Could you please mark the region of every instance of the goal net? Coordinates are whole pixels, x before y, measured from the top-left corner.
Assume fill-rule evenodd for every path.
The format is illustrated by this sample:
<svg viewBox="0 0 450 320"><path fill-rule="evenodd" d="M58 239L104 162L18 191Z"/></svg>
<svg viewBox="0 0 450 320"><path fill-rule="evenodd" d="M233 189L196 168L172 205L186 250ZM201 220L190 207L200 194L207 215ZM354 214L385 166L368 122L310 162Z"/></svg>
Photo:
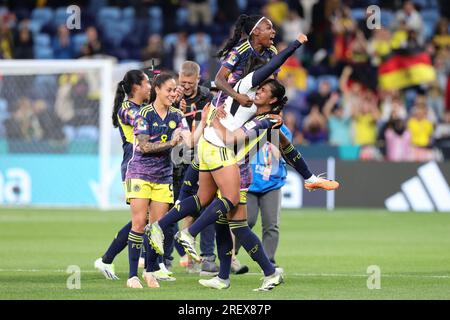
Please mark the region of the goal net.
<svg viewBox="0 0 450 320"><path fill-rule="evenodd" d="M117 130L113 130L111 122L111 113L113 102L113 76L114 66L112 60L1 60L0 65L0 206L88 206L106 209L123 205L123 193L120 178L121 145Z"/></svg>

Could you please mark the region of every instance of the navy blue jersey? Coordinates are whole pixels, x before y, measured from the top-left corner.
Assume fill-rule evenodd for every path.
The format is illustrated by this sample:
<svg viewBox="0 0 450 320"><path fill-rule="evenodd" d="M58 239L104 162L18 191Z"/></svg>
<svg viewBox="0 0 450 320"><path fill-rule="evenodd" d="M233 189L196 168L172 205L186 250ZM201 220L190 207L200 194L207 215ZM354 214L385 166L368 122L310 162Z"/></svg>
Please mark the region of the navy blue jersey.
<svg viewBox="0 0 450 320"><path fill-rule="evenodd" d="M139 114L136 118L134 128L134 132L135 136L144 134L150 136L149 142L154 143L164 143L171 140L174 132L177 128L188 129L187 124L182 112L178 109L170 107L164 119L161 118L152 105L141 107ZM155 183L166 184L171 184L173 181L173 166L171 158L171 149L157 153L146 154L142 153L136 141L134 144L133 156L128 166L126 177L128 179L139 179Z"/></svg>
<svg viewBox="0 0 450 320"><path fill-rule="evenodd" d="M127 165L130 160L132 156L133 152L134 132L133 134L135 120L140 110L140 106L131 101L126 100L122 104L118 111L117 115L119 124L119 130L121 137L122 141L123 155L123 159L121 165L121 176L123 182L125 179Z"/></svg>

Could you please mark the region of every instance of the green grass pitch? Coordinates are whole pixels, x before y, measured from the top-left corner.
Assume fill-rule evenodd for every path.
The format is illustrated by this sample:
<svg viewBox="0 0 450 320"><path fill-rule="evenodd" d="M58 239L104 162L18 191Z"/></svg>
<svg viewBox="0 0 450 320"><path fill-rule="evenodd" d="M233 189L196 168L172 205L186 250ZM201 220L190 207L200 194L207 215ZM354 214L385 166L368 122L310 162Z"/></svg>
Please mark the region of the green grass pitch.
<svg viewBox="0 0 450 320"><path fill-rule="evenodd" d="M119 255L115 262L120 281L108 281L92 267L94 260L101 256L116 232L129 218L128 211L104 212L93 210L64 210L4 209L0 210L0 299L191 299L225 299L229 300L252 299L293 299L298 300L321 299L450 299L450 215L439 213L391 213L381 210L337 210L333 212L309 209L295 211L283 210L281 220L281 236L277 257L278 262L285 270L285 284L269 292L251 292L262 283L260 269L243 250L239 256L241 262L250 266L250 274L231 277L231 288L221 292L199 286L197 275L188 274L178 266L178 257L175 251L175 282L163 282L160 289L131 290L125 287L128 267L126 250ZM69 276L66 272L68 265L78 265L81 270L81 290L68 290L66 284ZM367 286L368 277L367 268L372 265L379 266L381 273L381 288L369 290ZM260 227L256 231L260 236Z"/></svg>

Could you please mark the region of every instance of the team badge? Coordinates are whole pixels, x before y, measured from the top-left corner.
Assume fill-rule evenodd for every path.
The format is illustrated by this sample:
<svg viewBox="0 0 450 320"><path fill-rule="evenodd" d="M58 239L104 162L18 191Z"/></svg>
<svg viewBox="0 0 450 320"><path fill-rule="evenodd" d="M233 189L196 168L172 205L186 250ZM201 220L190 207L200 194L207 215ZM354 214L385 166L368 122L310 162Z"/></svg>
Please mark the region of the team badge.
<svg viewBox="0 0 450 320"><path fill-rule="evenodd" d="M169 122L169 128L171 129L175 129L176 127L176 122L172 120Z"/></svg>
<svg viewBox="0 0 450 320"><path fill-rule="evenodd" d="M138 130L141 131L143 131L147 129L146 121L143 118L139 118L137 121L136 125Z"/></svg>

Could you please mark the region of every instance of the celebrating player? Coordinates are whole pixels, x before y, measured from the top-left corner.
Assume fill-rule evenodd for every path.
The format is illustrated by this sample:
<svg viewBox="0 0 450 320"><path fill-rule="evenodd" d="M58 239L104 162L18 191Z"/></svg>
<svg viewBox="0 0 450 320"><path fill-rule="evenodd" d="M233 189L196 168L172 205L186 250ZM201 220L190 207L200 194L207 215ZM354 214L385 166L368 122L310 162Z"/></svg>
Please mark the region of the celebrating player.
<svg viewBox="0 0 450 320"><path fill-rule="evenodd" d="M137 276L138 263L141 247L145 245L147 264L143 277L148 286L152 288L159 287L159 283L152 273L156 268L157 253L149 246L147 237L143 238L147 217L147 212L150 212L150 222L159 220L168 210L170 204L174 202L172 184L173 166L170 154L171 149L183 141L191 145L191 135L181 111L172 107L176 94L176 82L171 74L161 74L156 76L153 83L149 105L141 109L135 121L134 128L135 140L133 156L128 165L126 176L126 184L127 198L130 202L132 219L132 227L128 239L130 274L126 285L131 288L144 288Z"/></svg>
<svg viewBox="0 0 450 320"><path fill-rule="evenodd" d="M122 81L119 82L116 91L112 116L113 126L119 129L122 140L123 158L121 165L121 176L123 183L125 180L127 166L133 154L133 143L134 139L133 128L136 117L143 103L147 101L149 97L151 88L148 76L142 70L130 70L125 75ZM115 280L119 279L115 273L113 261L116 256L127 246L128 235L131 229L132 224L130 220L118 233L103 256L95 261L94 265L98 270L102 272L107 279Z"/></svg>

